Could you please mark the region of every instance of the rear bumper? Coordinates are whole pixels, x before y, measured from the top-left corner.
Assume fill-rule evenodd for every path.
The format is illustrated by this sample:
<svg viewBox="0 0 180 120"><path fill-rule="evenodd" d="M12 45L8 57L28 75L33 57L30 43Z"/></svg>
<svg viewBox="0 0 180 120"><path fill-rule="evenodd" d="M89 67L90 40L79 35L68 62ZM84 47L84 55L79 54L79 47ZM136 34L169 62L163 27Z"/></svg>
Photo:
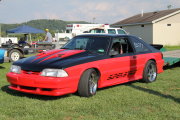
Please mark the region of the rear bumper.
<svg viewBox="0 0 180 120"><path fill-rule="evenodd" d="M8 81L11 85L8 87L11 89L27 93L43 95L56 96L64 95L66 94L73 93L77 91L78 81L76 78L72 77L57 78L55 77L47 77L36 75L31 75L17 74L10 72L6 75Z"/></svg>
<svg viewBox="0 0 180 120"><path fill-rule="evenodd" d="M164 60L163 59L159 61L157 61L157 73L162 73L164 71L163 68L164 64Z"/></svg>

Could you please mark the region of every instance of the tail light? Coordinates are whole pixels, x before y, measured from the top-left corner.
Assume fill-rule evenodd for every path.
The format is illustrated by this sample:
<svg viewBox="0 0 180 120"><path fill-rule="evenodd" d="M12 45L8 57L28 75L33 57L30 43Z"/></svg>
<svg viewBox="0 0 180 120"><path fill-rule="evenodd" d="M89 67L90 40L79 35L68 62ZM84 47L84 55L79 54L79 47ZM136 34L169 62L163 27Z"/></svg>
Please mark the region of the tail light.
<svg viewBox="0 0 180 120"><path fill-rule="evenodd" d="M161 51L161 56L163 60L163 53Z"/></svg>

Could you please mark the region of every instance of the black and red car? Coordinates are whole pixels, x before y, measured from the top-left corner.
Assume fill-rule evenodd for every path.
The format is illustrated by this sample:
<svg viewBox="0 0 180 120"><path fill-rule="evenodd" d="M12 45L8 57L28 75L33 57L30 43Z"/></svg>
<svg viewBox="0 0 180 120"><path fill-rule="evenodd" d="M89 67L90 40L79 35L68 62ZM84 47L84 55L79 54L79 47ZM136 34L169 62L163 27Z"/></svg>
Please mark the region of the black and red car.
<svg viewBox="0 0 180 120"><path fill-rule="evenodd" d="M85 35L80 35L75 37L60 49L50 50L31 57L22 59L13 63L9 73L7 73L7 79L10 84L9 88L15 90L28 93L53 96L58 96L66 94L78 92L80 96L88 97L96 94L97 88L101 88L114 85L137 80L141 80L148 83L152 82L156 80L157 74L163 72L163 65L164 63L162 53L158 50L147 44L142 40L137 37L129 35L121 35L99 34Z"/></svg>

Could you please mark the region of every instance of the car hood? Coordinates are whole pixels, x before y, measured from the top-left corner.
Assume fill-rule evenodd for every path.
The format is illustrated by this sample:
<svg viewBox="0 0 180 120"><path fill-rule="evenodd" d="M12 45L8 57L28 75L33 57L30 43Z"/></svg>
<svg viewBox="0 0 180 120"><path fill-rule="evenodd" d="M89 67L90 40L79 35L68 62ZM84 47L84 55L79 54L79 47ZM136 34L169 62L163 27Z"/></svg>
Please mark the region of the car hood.
<svg viewBox="0 0 180 120"><path fill-rule="evenodd" d="M103 55L93 54L87 51L83 50L73 50L59 49L57 50L52 50L41 53L35 56L30 57L19 60L13 63L13 65L17 65L21 67L22 70L33 71L41 71L46 68L55 68L62 69L76 65L81 64L88 62L94 61L99 59L103 59Z"/></svg>

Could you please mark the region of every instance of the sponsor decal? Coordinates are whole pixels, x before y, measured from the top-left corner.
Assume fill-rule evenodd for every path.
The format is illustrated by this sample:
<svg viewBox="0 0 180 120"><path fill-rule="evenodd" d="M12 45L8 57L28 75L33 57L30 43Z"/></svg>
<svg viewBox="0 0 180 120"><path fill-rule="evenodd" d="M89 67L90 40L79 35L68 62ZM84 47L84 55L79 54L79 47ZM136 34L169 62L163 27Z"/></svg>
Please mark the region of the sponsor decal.
<svg viewBox="0 0 180 120"><path fill-rule="evenodd" d="M110 75L107 80L111 80L122 77L126 77L129 76L134 75L137 70L134 70L130 71L122 73L118 73Z"/></svg>

